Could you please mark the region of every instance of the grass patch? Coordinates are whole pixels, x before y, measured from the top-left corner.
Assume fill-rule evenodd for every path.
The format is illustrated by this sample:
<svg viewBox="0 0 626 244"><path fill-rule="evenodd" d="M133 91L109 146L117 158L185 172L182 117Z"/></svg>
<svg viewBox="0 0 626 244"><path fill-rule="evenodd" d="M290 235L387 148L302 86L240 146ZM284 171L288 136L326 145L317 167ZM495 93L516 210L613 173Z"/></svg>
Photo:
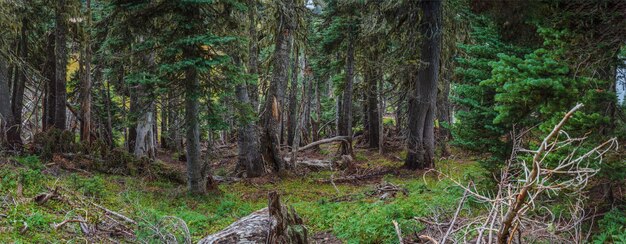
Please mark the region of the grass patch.
<svg viewBox="0 0 626 244"><path fill-rule="evenodd" d="M44 242L51 239L63 242L79 240L81 234L72 234L62 230L54 231L50 224L62 222L65 214L74 209L59 201L51 201L42 206L35 205L31 200L35 195L55 186L61 186L81 194L84 198L126 215L140 222L135 232L139 239L150 240L152 233L150 227L155 225L166 216L175 216L185 221L194 241L224 228L237 219L247 215L267 205L267 192L275 190L280 192L285 203L294 206L312 233L329 230L341 239L349 243L393 243L397 241L391 220L397 220L405 234L418 231L423 227L412 218L416 216L427 216L437 209L451 209L463 193L448 180L439 181L430 175L425 181L420 174L400 176L386 175L383 180L409 189L409 196L400 195L392 200L381 200L375 197L369 197L364 193L374 189L376 183L362 184L338 184L336 189L330 184L320 184L319 179L328 179L333 172L316 172L303 177L288 177L276 182L256 185L242 182L219 185L223 194L219 196L212 195L199 197L187 195L185 186L165 181L149 181L131 176L64 174L55 176L42 172L34 158L24 158L17 161L23 166L14 167L7 164L0 166L0 196L16 196L18 181L23 187L23 199L17 205L4 203L1 207L8 217L0 219L0 239L11 242ZM477 166L469 163L459 164L453 161L438 162L438 168L461 180L472 178ZM399 163L379 156L372 156L367 158L372 166L398 167ZM353 202L333 202L333 198L354 194ZM24 235L18 234L23 222L27 222L31 229Z"/></svg>

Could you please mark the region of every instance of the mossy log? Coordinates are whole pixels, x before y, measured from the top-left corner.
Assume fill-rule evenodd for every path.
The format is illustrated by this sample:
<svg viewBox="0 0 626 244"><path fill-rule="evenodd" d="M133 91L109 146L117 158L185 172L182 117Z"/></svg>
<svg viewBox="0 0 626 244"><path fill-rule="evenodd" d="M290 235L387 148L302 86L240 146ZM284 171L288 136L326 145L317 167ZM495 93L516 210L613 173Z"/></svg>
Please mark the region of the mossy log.
<svg viewBox="0 0 626 244"><path fill-rule="evenodd" d="M275 192L269 192L269 206L253 213L236 221L226 228L214 234L208 236L198 242L200 244L216 244L239 243L272 243L301 244L308 243L307 229L303 224L302 219L296 214L294 209L286 207L280 203L279 195Z"/></svg>

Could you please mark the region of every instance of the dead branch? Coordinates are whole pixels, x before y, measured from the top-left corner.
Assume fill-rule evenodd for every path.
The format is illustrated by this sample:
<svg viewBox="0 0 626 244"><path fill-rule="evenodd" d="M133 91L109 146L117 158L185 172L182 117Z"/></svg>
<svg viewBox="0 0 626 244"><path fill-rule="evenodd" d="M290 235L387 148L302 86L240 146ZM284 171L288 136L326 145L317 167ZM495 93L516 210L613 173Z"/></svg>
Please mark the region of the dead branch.
<svg viewBox="0 0 626 244"><path fill-rule="evenodd" d="M399 227L399 225L397 221L396 220L392 220L392 222L394 226L396 233L397 236L400 244L404 243L403 240L401 230Z"/></svg>
<svg viewBox="0 0 626 244"><path fill-rule="evenodd" d="M348 143L349 143L350 139L352 138L348 136L336 136L336 137L324 139L314 142L311 143L305 146L298 149L296 150L301 151L303 151L309 149L318 145L325 144L337 141L342 141Z"/></svg>
<svg viewBox="0 0 626 244"><path fill-rule="evenodd" d="M68 223L86 223L86 221L85 220L75 219L67 219L58 224L54 224L53 227L55 230L61 227L62 227Z"/></svg>
<svg viewBox="0 0 626 244"><path fill-rule="evenodd" d="M92 202L91 204L95 206L108 213L120 218L128 222L136 225L137 223L137 222L121 214L114 211L108 209L102 206Z"/></svg>

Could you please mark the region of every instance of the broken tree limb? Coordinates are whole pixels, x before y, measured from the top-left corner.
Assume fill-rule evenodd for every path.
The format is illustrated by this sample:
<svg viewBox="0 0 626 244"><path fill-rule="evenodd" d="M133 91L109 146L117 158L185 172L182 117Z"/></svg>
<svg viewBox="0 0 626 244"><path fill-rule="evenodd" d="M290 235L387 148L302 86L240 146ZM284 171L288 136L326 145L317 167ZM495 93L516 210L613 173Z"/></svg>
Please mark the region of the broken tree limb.
<svg viewBox="0 0 626 244"><path fill-rule="evenodd" d="M288 208L282 205L276 191L269 193L269 202L268 206L236 221L226 228L214 234L208 236L197 242L201 244L234 243L288 243L299 244L308 243L307 234L307 229L304 227L302 219L298 216L292 208Z"/></svg>
<svg viewBox="0 0 626 244"><path fill-rule="evenodd" d="M85 223L86 221L78 219L67 219L58 224L54 224L53 227L56 230L61 227L62 227L68 223Z"/></svg>
<svg viewBox="0 0 626 244"><path fill-rule="evenodd" d="M114 211L108 209L102 206L95 203L90 203L93 205L101 209L106 212L122 219L128 222L136 225L137 223L137 222L121 214Z"/></svg>
<svg viewBox="0 0 626 244"><path fill-rule="evenodd" d="M296 150L301 151L306 150L310 148L314 147L318 145L325 144L333 142L338 141L350 142L351 137L347 136L337 136L335 137L329 138L320 140L315 142L313 142L305 146L298 149Z"/></svg>

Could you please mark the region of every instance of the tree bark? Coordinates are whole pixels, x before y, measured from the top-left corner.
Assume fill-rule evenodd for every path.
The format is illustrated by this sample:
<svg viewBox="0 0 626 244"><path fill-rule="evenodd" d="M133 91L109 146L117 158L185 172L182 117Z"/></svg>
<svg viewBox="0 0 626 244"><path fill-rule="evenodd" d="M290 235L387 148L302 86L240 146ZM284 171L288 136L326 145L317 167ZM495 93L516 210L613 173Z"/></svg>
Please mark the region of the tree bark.
<svg viewBox="0 0 626 244"><path fill-rule="evenodd" d="M342 96L341 109L339 114L338 133L341 136L345 136L352 137L352 99L354 76L354 66L355 38L353 30L349 30L348 45L346 55L346 78ZM339 153L342 155L352 154L351 147L351 139L349 143L342 143Z"/></svg>
<svg viewBox="0 0 626 244"><path fill-rule="evenodd" d="M275 38L275 48L272 66L273 66L272 79L266 97L263 111L263 119L264 129L261 139L261 148L264 160L274 172L280 172L284 170L286 166L278 147L280 144L280 131L282 103L282 97L284 93L284 84L286 84L290 53L290 41L295 24L294 20L290 19L290 14L282 11L293 11L294 5L293 0L287 0L282 4L286 4L286 10L281 11L278 18L279 22Z"/></svg>
<svg viewBox="0 0 626 244"><path fill-rule="evenodd" d="M85 18L86 20L86 25L84 29L83 52L81 63L83 63L83 73L81 85L81 117L80 138L83 143L91 143L91 89L92 85L91 74L91 40L90 36L91 26L91 0L86 0L85 4L86 8Z"/></svg>
<svg viewBox="0 0 626 244"><path fill-rule="evenodd" d="M263 175L265 171L263 161L261 154L258 130L254 122L246 119L250 113L256 115L256 111L254 108L249 96L246 84L236 84L235 91L239 105L237 106L240 119L238 125L238 169L245 169L247 177L257 177ZM237 66L241 65L239 57L233 55L235 63Z"/></svg>
<svg viewBox="0 0 626 244"><path fill-rule="evenodd" d="M255 112L257 112L259 108L259 101L258 78L258 57L259 53L258 48L257 23L257 0L250 0L250 4L248 13L249 21L249 50L248 69L248 73L254 75L256 78L255 82L247 84L248 93L249 95L250 101Z"/></svg>
<svg viewBox="0 0 626 244"><path fill-rule="evenodd" d="M22 63L15 65L16 69L15 74L15 81L13 85L11 107L13 115L13 119L12 124L10 124L7 133L7 139L13 149L17 150L21 149L23 143L21 137L23 103L26 81L26 77L25 73L28 53L28 22L27 18L22 18L22 25L21 34L18 51Z"/></svg>
<svg viewBox="0 0 626 244"><path fill-rule="evenodd" d="M288 208L281 204L278 194L272 191L269 195L269 206L253 213L236 221L226 228L214 234L208 236L202 239L197 243L202 244L237 243L284 243L301 244L308 243L307 232L307 228L303 225L303 221L292 208Z"/></svg>
<svg viewBox="0 0 626 244"><path fill-rule="evenodd" d="M1 52L0 55L0 134L0 145L6 145L7 148L13 149L13 143L9 141L4 137L9 125L14 124L14 118L11 109L9 82L10 78L8 72L9 67L7 59Z"/></svg>
<svg viewBox="0 0 626 244"><path fill-rule="evenodd" d="M287 143L289 146L293 145L294 137L296 132L297 122L298 95L298 70L299 56L298 49L296 45L294 45L294 51L292 55L293 59L291 65L291 81L289 89L288 119L287 138Z"/></svg>
<svg viewBox="0 0 626 244"><path fill-rule="evenodd" d="M371 66L368 71L370 73L366 76L367 80L366 93L367 97L368 119L368 138L369 148L379 148L379 120L378 87L378 75L375 74L376 68Z"/></svg>
<svg viewBox="0 0 626 244"><path fill-rule="evenodd" d="M448 146L448 142L451 138L451 133L449 129L443 126L444 123L450 126L451 122L451 105L449 100L450 86L450 81L447 74L443 73L444 77L439 85L438 93L437 98L437 118L438 122L436 127L437 141L441 150L441 156L446 157L450 155Z"/></svg>
<svg viewBox="0 0 626 244"><path fill-rule="evenodd" d="M411 169L421 169L434 166L434 122L436 106L437 92L437 84L439 68L439 63L441 36L441 18L442 0L427 1L420 2L420 7L424 13L419 27L419 31L423 38L421 45L420 43L421 60L427 63L426 65L421 64L418 70L416 70L417 74L412 76L418 78L413 83L415 90L411 92L409 103L409 118L408 151L404 167Z"/></svg>
<svg viewBox="0 0 626 244"><path fill-rule="evenodd" d="M210 175L207 165L202 162L200 155L201 151L200 144L200 131L199 120L197 115L199 112L199 97L197 93L200 91L200 86L196 71L194 67L188 67L185 72L185 116L186 140L188 183L190 193L194 194L203 195L207 193L207 176ZM193 51L192 47L185 47L183 55L186 58L193 58Z"/></svg>
<svg viewBox="0 0 626 244"><path fill-rule="evenodd" d="M67 37L67 12L66 0L57 0L57 9L55 23L56 23L55 34L55 104L54 127L55 127L61 130L66 130L66 83L67 61L67 49L66 45Z"/></svg>
<svg viewBox="0 0 626 244"><path fill-rule="evenodd" d="M302 91L303 96L302 101L304 104L304 109L302 121L301 130L302 139L300 144L310 142L311 138L310 137L310 133L311 115L312 95L313 91L312 86L312 79L310 69L308 66L306 56L302 57L301 71L301 75L303 78L303 93Z"/></svg>
<svg viewBox="0 0 626 244"><path fill-rule="evenodd" d="M46 48L46 53L47 53L44 65L44 69L43 74L46 79L45 94L45 98L43 107L44 113L43 111L42 123L44 131L52 127L53 127L55 119L56 89L56 72L55 68L56 66L55 43L55 36L52 32L48 37Z"/></svg>

